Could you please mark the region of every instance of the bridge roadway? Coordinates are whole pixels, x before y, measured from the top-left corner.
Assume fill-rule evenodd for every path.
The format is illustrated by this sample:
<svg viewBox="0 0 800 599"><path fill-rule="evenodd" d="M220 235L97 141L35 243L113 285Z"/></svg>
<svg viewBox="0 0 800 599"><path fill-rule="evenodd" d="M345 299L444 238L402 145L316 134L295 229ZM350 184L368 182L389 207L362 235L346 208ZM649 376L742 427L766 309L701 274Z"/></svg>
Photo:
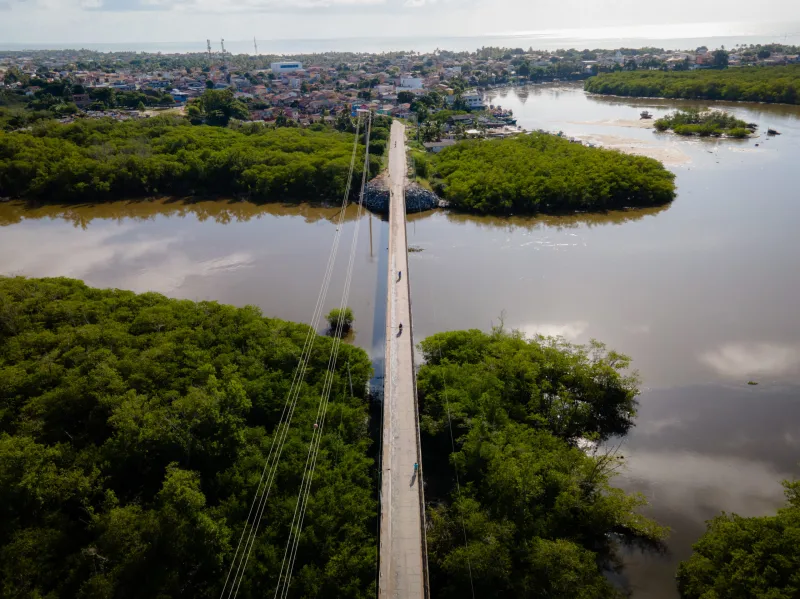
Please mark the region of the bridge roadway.
<svg viewBox="0 0 800 599"><path fill-rule="evenodd" d="M390 197L387 312L384 390L381 506L379 599L427 599L427 563L423 525L424 496L421 482L421 461L413 352L410 290L406 233L405 192L407 168L403 125L395 120L391 130L389 166ZM414 472L415 462L420 466L419 475Z"/></svg>

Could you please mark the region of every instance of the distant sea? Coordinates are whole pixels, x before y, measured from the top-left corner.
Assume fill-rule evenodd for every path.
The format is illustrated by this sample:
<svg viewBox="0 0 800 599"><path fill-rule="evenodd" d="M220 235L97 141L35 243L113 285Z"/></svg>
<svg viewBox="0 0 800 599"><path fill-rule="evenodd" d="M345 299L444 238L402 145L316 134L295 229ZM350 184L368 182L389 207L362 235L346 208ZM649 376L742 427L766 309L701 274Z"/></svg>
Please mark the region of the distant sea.
<svg viewBox="0 0 800 599"><path fill-rule="evenodd" d="M733 48L737 45L780 43L800 45L800 23L762 24L712 23L696 24L565 30L499 33L476 36L400 37L364 37L317 39L257 39L259 54L303 54L329 52L358 52L377 53L395 51L431 52L436 49L456 51L472 51L487 46L545 50L568 48L611 49L623 47L635 48L651 46L672 50L694 49L700 46ZM118 42L110 43L72 42L50 43L11 43L0 40L0 50L35 50L84 49L105 52L129 51L168 54L206 51L206 39L178 42ZM226 51L235 54L254 54L253 40L225 40ZM219 40L212 40L213 51L219 51Z"/></svg>

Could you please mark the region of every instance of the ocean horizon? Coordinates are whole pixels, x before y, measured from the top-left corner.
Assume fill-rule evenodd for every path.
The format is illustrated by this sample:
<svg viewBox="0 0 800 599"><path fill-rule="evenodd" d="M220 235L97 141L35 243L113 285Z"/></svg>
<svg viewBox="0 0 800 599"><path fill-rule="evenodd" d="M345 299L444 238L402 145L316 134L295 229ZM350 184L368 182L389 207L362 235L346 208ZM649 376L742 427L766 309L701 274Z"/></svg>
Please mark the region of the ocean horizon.
<svg viewBox="0 0 800 599"><path fill-rule="evenodd" d="M296 39L256 39L260 55L286 55L330 52L377 53L400 51L430 52L436 49L455 51L474 51L482 47L493 46L539 50L551 50L572 48L605 49L652 46L669 50L687 50L701 46L733 48L738 45L778 43L800 45L800 23L763 24L727 23L692 23L694 24L626 27L609 27L589 29L570 29L493 33L467 36L367 37ZM82 49L103 52L137 52L177 54L207 51L206 39L184 41L150 42L0 42L0 51L8 51ZM226 51L232 54L255 54L253 39L225 40ZM212 39L213 51L219 50L219 39Z"/></svg>

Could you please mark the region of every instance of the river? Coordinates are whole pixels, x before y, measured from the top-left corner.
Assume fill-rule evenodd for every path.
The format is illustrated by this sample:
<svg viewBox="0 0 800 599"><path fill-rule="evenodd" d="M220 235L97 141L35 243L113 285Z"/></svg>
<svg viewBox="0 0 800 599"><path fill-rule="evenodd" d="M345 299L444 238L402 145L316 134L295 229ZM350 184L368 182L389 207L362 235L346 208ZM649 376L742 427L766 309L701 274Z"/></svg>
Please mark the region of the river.
<svg viewBox="0 0 800 599"><path fill-rule="evenodd" d="M637 117L644 108L658 115L689 102L592 97L570 84L492 91L491 102L513 110L523 128L559 131L597 143L660 157L676 174L678 196L672 205L658 209L566 217L510 218L478 217L440 211L410 216L408 227L410 258L415 334L417 340L438 331L465 328L487 329L494 324L586 342L593 337L632 357L644 383L637 426L621 447L629 465L618 481L628 489L641 491L651 500L647 513L672 528L667 557L628 555L625 579L637 598L675 598L674 569L704 529L704 522L722 510L748 515L770 514L783 503L780 479L800 475L800 278L798 170L800 166L800 107L739 104L725 106L738 117L780 130L781 136L740 141L684 139L646 129ZM253 205L229 202L164 202L124 202L95 206L27 208L15 203L0 204L0 274L77 277L94 286L157 291L176 297L260 306L266 315L306 322L312 314L334 230L335 209L309 206ZM354 341L381 359L388 226L376 216L364 216L358 224L351 209L344 225L345 249L357 223L360 228L350 305L356 314ZM347 258L342 251L325 310L338 305Z"/></svg>

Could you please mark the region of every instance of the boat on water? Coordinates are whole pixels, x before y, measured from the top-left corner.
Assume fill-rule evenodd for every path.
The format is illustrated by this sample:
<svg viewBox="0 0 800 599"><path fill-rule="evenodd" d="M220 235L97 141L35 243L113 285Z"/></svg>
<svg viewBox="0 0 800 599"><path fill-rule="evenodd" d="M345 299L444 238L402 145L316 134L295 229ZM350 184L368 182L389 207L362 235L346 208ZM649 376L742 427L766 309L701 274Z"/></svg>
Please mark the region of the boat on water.
<svg viewBox="0 0 800 599"><path fill-rule="evenodd" d="M653 114L646 110L640 113L640 119L649 119L653 118Z"/></svg>
<svg viewBox="0 0 800 599"><path fill-rule="evenodd" d="M767 135L773 136L776 135L780 135L780 132L771 128L768 128L767 133Z"/></svg>

